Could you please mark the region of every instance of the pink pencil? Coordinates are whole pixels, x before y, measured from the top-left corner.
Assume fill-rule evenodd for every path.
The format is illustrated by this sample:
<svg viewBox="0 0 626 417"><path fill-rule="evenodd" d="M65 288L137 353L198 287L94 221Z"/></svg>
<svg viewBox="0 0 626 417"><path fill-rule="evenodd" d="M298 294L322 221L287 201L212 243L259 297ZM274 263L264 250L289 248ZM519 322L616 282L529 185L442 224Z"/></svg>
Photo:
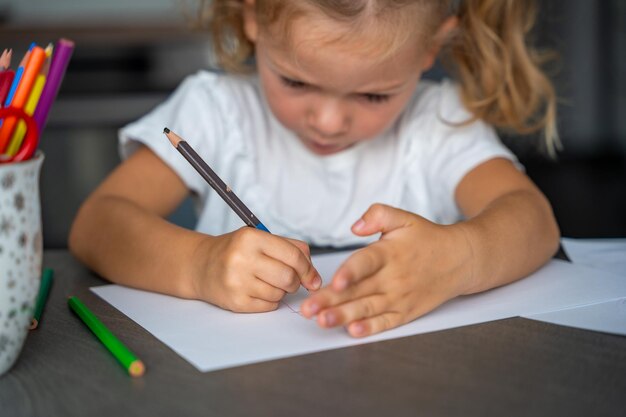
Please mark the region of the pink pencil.
<svg viewBox="0 0 626 417"><path fill-rule="evenodd" d="M6 50L8 49L5 49L0 57L0 71L3 71L9 68L10 66L12 55L12 49Z"/></svg>

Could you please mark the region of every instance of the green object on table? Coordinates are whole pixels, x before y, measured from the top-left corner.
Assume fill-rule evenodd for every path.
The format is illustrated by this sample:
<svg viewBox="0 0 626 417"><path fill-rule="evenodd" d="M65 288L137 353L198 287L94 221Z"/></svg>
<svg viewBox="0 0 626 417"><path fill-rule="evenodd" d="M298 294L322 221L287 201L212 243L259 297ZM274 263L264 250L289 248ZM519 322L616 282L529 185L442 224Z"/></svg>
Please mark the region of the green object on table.
<svg viewBox="0 0 626 417"><path fill-rule="evenodd" d="M77 297L73 296L68 299L68 305L90 329L128 372L132 376L139 376L143 375L145 368L141 360L132 352L97 318Z"/></svg>
<svg viewBox="0 0 626 417"><path fill-rule="evenodd" d="M36 329L41 321L41 315L45 306L53 279L54 271L50 268L45 268L42 274L41 281L37 298L36 302L35 311L31 323L30 329Z"/></svg>

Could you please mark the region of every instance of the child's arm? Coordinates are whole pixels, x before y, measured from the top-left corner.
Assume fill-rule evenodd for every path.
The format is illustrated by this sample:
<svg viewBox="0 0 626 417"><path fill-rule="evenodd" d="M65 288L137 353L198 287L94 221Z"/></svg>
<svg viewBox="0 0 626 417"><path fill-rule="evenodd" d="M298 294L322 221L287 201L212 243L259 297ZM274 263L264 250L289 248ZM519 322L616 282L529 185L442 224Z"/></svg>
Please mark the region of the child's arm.
<svg viewBox="0 0 626 417"><path fill-rule="evenodd" d="M233 311L263 311L275 309L286 292L295 292L301 283L312 290L317 273L310 263L308 247L305 243L286 239L247 227L226 235L210 236L173 225L163 218L173 211L188 194L188 190L177 174L149 149L142 147L111 174L93 193L81 207L70 232L69 245L72 253L94 271L116 283L187 298L202 299Z"/></svg>
<svg viewBox="0 0 626 417"><path fill-rule="evenodd" d="M426 313L446 301L459 295L478 292L502 285L524 277L537 269L550 259L558 247L559 231L548 201L530 180L516 169L511 162L503 159L495 159L482 164L467 174L456 189L457 203L468 220L454 225L437 225L417 215L382 205L373 205L353 227L353 232L359 235L369 235L382 232L381 239L352 255L336 272L330 285L311 296L303 304L301 310L306 317L316 316L321 327L346 326L352 336L364 336L382 331L408 322Z"/></svg>

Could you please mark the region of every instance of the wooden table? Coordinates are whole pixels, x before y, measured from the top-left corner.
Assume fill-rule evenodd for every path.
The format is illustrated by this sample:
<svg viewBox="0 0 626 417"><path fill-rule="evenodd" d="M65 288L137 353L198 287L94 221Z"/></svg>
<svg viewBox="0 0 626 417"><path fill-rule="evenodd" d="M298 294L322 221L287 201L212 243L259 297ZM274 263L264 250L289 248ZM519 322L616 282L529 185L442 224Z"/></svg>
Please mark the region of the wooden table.
<svg viewBox="0 0 626 417"><path fill-rule="evenodd" d="M34 416L120 416L422 416L614 416L626 414L626 337L579 330L517 318L233 368L209 373L201 373L138 325L90 292L88 287L106 283L82 266L65 250L45 251L44 266L55 269L55 279L40 328L29 334L19 360L9 373L0 378L0 417ZM86 327L68 308L66 300L69 295L78 295L147 365L147 373L140 379L130 378Z"/></svg>

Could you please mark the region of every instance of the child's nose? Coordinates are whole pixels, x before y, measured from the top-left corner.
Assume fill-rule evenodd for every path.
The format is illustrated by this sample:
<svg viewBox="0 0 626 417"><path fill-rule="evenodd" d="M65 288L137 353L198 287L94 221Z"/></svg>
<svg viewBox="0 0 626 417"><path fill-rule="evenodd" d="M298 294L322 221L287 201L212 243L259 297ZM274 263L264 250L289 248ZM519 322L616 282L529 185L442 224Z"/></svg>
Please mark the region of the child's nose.
<svg viewBox="0 0 626 417"><path fill-rule="evenodd" d="M309 125L315 132L324 137L331 138L339 136L346 133L349 128L349 117L348 112L344 109L339 100L333 99L328 99L320 102L309 114Z"/></svg>

